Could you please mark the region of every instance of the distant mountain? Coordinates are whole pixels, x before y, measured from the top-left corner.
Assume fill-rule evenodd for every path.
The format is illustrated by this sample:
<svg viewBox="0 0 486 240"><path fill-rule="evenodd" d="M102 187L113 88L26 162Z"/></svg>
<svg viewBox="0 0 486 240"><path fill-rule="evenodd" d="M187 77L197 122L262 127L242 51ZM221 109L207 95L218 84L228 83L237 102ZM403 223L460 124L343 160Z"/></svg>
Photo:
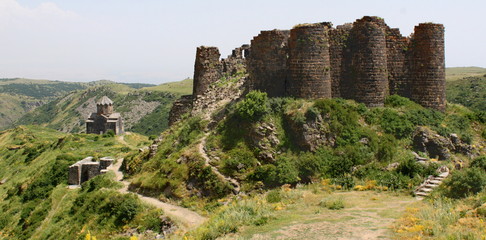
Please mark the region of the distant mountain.
<svg viewBox="0 0 486 240"><path fill-rule="evenodd" d="M36 124L62 131L76 133L85 131L85 120L89 114L96 111L96 101L103 96L107 96L114 101L114 108L116 112L120 112L124 120L125 130L139 133L147 135L158 134L167 128L168 124L168 114L173 102L181 95L188 92L176 87L179 83L169 83L156 86L152 85L134 84L102 83L84 89L71 92L61 97L59 97L27 114L20 118L14 125Z"/></svg>

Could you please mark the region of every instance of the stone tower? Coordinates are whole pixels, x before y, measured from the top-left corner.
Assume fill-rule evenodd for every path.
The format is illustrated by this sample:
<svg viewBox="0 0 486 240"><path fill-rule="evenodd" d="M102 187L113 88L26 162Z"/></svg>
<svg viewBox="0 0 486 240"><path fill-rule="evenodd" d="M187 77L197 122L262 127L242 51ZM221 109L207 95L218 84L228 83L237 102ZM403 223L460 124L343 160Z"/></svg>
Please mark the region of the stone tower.
<svg viewBox="0 0 486 240"><path fill-rule="evenodd" d="M444 27L442 24L422 23L415 27L414 34L411 40L410 47L410 70L411 92L411 99L424 107L432 108L440 111L444 111L446 107L445 100L445 69L444 46Z"/></svg>
<svg viewBox="0 0 486 240"><path fill-rule="evenodd" d="M365 16L354 23L349 36L349 52L345 54L346 70L345 82L343 84L346 86L353 86L346 90L345 98L349 98L363 103L369 107L374 107L383 106L385 97L388 91L387 54L385 34L385 24L382 18Z"/></svg>
<svg viewBox="0 0 486 240"><path fill-rule="evenodd" d="M323 98L331 98L331 85L330 64L329 49L328 30L332 25L329 23L319 23L315 24L307 24L294 27L290 32L289 45L289 56L288 60L289 76L287 87L288 94L293 97L314 99Z"/></svg>
<svg viewBox="0 0 486 240"><path fill-rule="evenodd" d="M107 116L113 113L113 101L106 96L103 96L97 103L97 114L100 115L105 115Z"/></svg>
<svg viewBox="0 0 486 240"><path fill-rule="evenodd" d="M250 83L250 88L267 93L269 97L281 97L285 96L285 87L287 76L287 63L288 39L291 31L286 30L272 30L270 31L261 31L259 35L253 38L251 42L250 54L247 60Z"/></svg>
<svg viewBox="0 0 486 240"><path fill-rule="evenodd" d="M196 55L194 75L193 84L193 95L195 99L199 95L203 95L206 90L208 89L211 84L219 80L222 76L222 65L220 61L220 54L218 48L202 46L197 48Z"/></svg>

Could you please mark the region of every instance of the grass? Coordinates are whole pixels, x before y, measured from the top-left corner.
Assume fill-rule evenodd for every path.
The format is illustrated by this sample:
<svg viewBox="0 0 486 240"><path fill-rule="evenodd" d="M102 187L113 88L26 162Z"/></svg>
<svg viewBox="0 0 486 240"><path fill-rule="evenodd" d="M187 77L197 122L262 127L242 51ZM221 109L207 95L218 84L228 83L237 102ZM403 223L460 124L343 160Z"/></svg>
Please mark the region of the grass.
<svg viewBox="0 0 486 240"><path fill-rule="evenodd" d="M188 78L181 81L161 84L157 86L151 87L142 88L141 90L154 91L158 91L169 92L177 94L186 95L192 94L193 88L193 80L189 78Z"/></svg>
<svg viewBox="0 0 486 240"><path fill-rule="evenodd" d="M0 208L5 210L0 216L0 239L75 239L84 236L86 230L90 230L102 239L111 239L117 237L117 232L122 232L124 224L132 227L147 226L153 223L138 223L138 219L149 213L151 209L143 205L136 198L120 194L116 190L119 186L119 182L114 182L112 173L100 176L86 182L81 190L67 190L67 170L69 165L88 156L99 158L104 156L123 157L128 153L121 150L127 146L118 143L114 137L100 137L96 135L78 134L67 134L37 126L21 126L14 129L0 132L0 178L7 181L0 187ZM129 144L137 140L145 141L147 138L133 133L127 144L129 148L137 148ZM112 206L108 203L119 202Z"/></svg>
<svg viewBox="0 0 486 240"><path fill-rule="evenodd" d="M450 68L446 68L446 81L455 81L466 77L477 76L481 76L486 74L486 68L476 67L452 67Z"/></svg>
<svg viewBox="0 0 486 240"><path fill-rule="evenodd" d="M388 238L392 233L389 229L391 222L402 215L407 206L416 201L411 197L399 193L370 191L360 192L327 192L322 189L318 191L311 190L311 185L294 189L282 190L282 201L277 203L266 203L273 207L272 217L267 224L261 225L247 224L239 228L238 232L229 234L220 239L272 239L276 238L295 239L318 239L324 236L346 238L358 238L366 236L373 238ZM346 204L346 208L330 209L320 206L323 199L327 202L332 202L338 205ZM301 197L287 197L290 195L296 195Z"/></svg>
<svg viewBox="0 0 486 240"><path fill-rule="evenodd" d="M484 223L484 216L478 215L479 206L485 202L485 191L484 193L461 200L453 200L440 197L436 197L426 201L419 202L409 207L399 220L394 225L395 238L400 239L483 239L486 234L486 226Z"/></svg>

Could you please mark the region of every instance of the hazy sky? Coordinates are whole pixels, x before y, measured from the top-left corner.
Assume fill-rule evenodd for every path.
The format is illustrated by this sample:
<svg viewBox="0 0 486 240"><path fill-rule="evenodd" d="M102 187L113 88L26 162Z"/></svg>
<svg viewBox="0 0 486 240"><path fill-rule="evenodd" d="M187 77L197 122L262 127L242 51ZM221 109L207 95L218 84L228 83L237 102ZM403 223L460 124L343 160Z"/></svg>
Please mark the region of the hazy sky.
<svg viewBox="0 0 486 240"><path fill-rule="evenodd" d="M292 1L288 0L250 0L242 1L220 0L206 1L198 0L5 0L0 0L0 78L11 77L75 81L90 81L104 79L125 82L161 83L180 80L193 75L194 57L197 45L218 46L224 58L234 48L247 43L262 30L279 29L289 29L296 24L329 21L336 25L351 22L365 15L382 16L390 27L399 27L403 35L409 35L417 24L423 22L444 23L446 31L446 67L475 66L486 67L486 32L483 19L486 12L486 0L441 1L415 0L398 1L386 0L381 1L305 0Z"/></svg>

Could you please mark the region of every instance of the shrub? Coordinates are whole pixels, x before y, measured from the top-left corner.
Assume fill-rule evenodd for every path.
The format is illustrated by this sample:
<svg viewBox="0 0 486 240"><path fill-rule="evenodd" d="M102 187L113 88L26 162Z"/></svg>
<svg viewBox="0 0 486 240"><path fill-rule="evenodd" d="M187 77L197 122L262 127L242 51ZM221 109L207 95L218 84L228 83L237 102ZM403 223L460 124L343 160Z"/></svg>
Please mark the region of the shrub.
<svg viewBox="0 0 486 240"><path fill-rule="evenodd" d="M268 98L266 93L258 91L250 91L246 96L244 100L241 101L236 104L236 113L241 117L247 120L252 121L257 121L261 119L269 110L267 106Z"/></svg>
<svg viewBox="0 0 486 240"><path fill-rule="evenodd" d="M275 189L270 191L269 191L266 196L266 198L267 202L272 203L276 203L281 201L282 200L281 191L279 189Z"/></svg>
<svg viewBox="0 0 486 240"><path fill-rule="evenodd" d="M102 136L105 138L113 137L115 136L115 132L112 130L110 129L106 131Z"/></svg>
<svg viewBox="0 0 486 240"><path fill-rule="evenodd" d="M485 171L486 171L486 156L478 156L480 157L476 157L471 163L471 167L474 167L479 168Z"/></svg>
<svg viewBox="0 0 486 240"><path fill-rule="evenodd" d="M397 107L409 105L413 103L412 101L407 98L399 96L400 95L390 95L392 96L388 96L385 100L385 106Z"/></svg>
<svg viewBox="0 0 486 240"><path fill-rule="evenodd" d="M454 172L449 180L445 182L446 189L446 196L453 198L462 198L472 194L476 194L486 188L486 174L483 170L479 168L473 167L474 168L469 168L462 170Z"/></svg>
<svg viewBox="0 0 486 240"><path fill-rule="evenodd" d="M414 126L412 122L411 122L403 116L402 116L395 111L389 109L385 109L383 112L382 117L380 123L381 126L386 133L392 134L396 137L399 138L403 138L407 137L411 135L414 129Z"/></svg>
<svg viewBox="0 0 486 240"><path fill-rule="evenodd" d="M330 196L325 198L320 201L319 206L324 207L331 210L337 210L342 209L345 207L343 198L341 197Z"/></svg>
<svg viewBox="0 0 486 240"><path fill-rule="evenodd" d="M397 168L396 171L401 174L407 176L411 178L415 177L417 175L421 175L424 171L424 167L420 164L414 159L412 158L408 158L407 160L401 163L400 164Z"/></svg>

